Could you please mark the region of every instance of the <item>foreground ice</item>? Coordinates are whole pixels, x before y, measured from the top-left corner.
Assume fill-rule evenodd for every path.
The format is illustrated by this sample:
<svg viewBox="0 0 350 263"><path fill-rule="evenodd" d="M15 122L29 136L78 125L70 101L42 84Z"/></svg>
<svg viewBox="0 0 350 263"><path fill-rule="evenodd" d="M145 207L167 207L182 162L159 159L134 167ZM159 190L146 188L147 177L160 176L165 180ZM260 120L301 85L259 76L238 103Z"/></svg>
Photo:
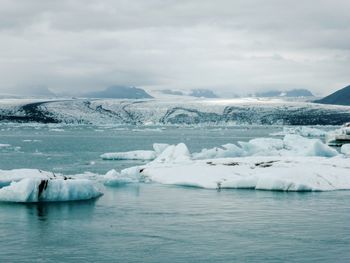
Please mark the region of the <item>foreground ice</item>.
<svg viewBox="0 0 350 263"><path fill-rule="evenodd" d="M0 201L5 202L41 202L64 201L86 200L96 198L102 194L96 186L93 181L85 179L75 179L53 174L52 173L31 169L20 169L16 170L7 171L3 170L0 171L0 183L2 187L0 190Z"/></svg>
<svg viewBox="0 0 350 263"><path fill-rule="evenodd" d="M196 160L179 163L174 162L162 163L151 163L138 169L126 169L121 172L134 177L136 172L144 180L164 184L196 187L212 189L233 188L284 191L322 191L350 189L350 163L348 158L340 157L327 158L323 157L245 157L241 158L229 158L200 160Z"/></svg>
<svg viewBox="0 0 350 263"><path fill-rule="evenodd" d="M154 182L165 184L196 187L213 189L218 188L236 188L287 191L322 191L350 189L350 165L349 158L333 149L316 139L309 139L296 135L286 135L284 139L262 138L253 139L248 142L240 142L238 146L234 144L228 144L212 149L204 149L198 153L191 154L185 144L172 145L167 147L156 159L145 165L122 170L116 178L138 178L139 181ZM342 152L348 153L348 147L343 147Z"/></svg>

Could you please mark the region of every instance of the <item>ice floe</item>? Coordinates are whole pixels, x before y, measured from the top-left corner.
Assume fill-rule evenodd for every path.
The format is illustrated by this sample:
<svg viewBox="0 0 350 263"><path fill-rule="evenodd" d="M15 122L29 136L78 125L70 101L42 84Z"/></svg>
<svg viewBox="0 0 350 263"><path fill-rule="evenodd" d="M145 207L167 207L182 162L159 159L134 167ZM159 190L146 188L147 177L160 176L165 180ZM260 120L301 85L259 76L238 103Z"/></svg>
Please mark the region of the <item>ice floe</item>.
<svg viewBox="0 0 350 263"><path fill-rule="evenodd" d="M298 135L286 135L283 139L269 138L259 138L253 139L248 142L238 142L238 146L234 144L227 144L210 149L203 149L200 153L192 153L193 159L203 159L216 158L233 157L256 156L317 156L332 157L338 155L338 152L318 139L310 139L302 137Z"/></svg>
<svg viewBox="0 0 350 263"><path fill-rule="evenodd" d="M350 163L348 158L340 157L327 158L323 157L240 157L236 158L230 158L199 160L194 160L189 162L179 163L170 162L168 163L153 163L139 168L138 172L140 177L144 180L164 184L196 187L212 189L235 188L263 190L288 191L324 191L350 189ZM126 175L130 172L134 176L135 170L128 169L121 172Z"/></svg>
<svg viewBox="0 0 350 263"><path fill-rule="evenodd" d="M327 131L321 129L305 126L299 126L295 127L283 127L283 130L279 132L272 133L271 135L274 136L281 136L291 134L296 134L305 137L324 137L327 135Z"/></svg>
<svg viewBox="0 0 350 263"><path fill-rule="evenodd" d="M137 150L135 151L123 152L105 153L100 156L102 159L107 160L152 160L156 158L156 155L155 151Z"/></svg>
<svg viewBox="0 0 350 263"><path fill-rule="evenodd" d="M119 186L128 184L132 183L136 183L140 181L139 180L135 178L133 178L129 175L128 177L124 176L116 171L116 170L113 169L109 171L103 176L100 176L99 179L104 185L109 186Z"/></svg>
<svg viewBox="0 0 350 263"><path fill-rule="evenodd" d="M341 146L341 153L346 154L344 155L350 156L350 144L345 144Z"/></svg>
<svg viewBox="0 0 350 263"><path fill-rule="evenodd" d="M140 150L124 152L117 152L105 153L100 156L102 159L107 160L153 160L163 152L170 145L166 144L156 143L153 146L154 151L150 150Z"/></svg>
<svg viewBox="0 0 350 263"><path fill-rule="evenodd" d="M95 185L94 181L86 179L80 179L72 178L61 175L56 175L52 173L39 170L29 169L17 169L15 170L0 170L0 177L0 201L5 202L42 202L87 200L99 197L102 193Z"/></svg>
<svg viewBox="0 0 350 263"><path fill-rule="evenodd" d="M245 142L239 142L238 145L232 144L227 144L210 149L204 149L200 152L191 154L185 144L171 145L164 149L162 153L154 160L142 166L138 166L125 169L118 173L116 178L138 178L139 181L214 189L231 188L238 188L264 190L289 191L324 191L350 189L350 165L349 158L344 155L349 153L350 147L344 145L341 151L343 154L328 146L318 139L310 139L295 135L286 135L283 139L269 138L258 138Z"/></svg>

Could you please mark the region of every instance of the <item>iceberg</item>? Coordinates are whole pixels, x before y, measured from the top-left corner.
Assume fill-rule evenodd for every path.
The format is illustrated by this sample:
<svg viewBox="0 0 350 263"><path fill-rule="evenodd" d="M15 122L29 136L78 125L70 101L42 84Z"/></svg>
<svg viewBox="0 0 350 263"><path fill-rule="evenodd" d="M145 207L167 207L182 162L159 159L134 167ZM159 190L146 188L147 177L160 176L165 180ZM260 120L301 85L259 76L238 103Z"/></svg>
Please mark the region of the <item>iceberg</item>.
<svg viewBox="0 0 350 263"><path fill-rule="evenodd" d="M270 190L279 191L320 191L341 190L350 189L350 174L349 176L350 163L348 158L340 157L327 158L325 157L239 157L235 158L224 158L218 159L196 160L180 163L173 162L165 163L152 163L138 168L139 176L143 178L147 181L170 185L188 186L195 187L213 189L235 188L240 189ZM122 173L128 173L131 169L122 171Z"/></svg>
<svg viewBox="0 0 350 263"><path fill-rule="evenodd" d="M187 147L184 143L180 143L176 145L171 145L165 148L162 152L153 162L157 163L176 162L185 162L191 160L191 154Z"/></svg>
<svg viewBox="0 0 350 263"><path fill-rule="evenodd" d="M211 149L203 149L201 152L192 154L193 159L201 159L220 158L233 157L256 156L314 156L333 157L339 154L336 150L328 146L318 139L313 139L305 138L299 135L288 134L283 139L267 138L259 138L253 139L247 142L238 142L238 146L234 144L226 144L219 147L215 147Z"/></svg>
<svg viewBox="0 0 350 263"><path fill-rule="evenodd" d="M135 151L123 152L105 153L100 156L103 160L152 160L156 158L156 154L155 151L137 150Z"/></svg>
<svg viewBox="0 0 350 263"><path fill-rule="evenodd" d="M325 137L327 134L327 132L323 130L311 127L305 126L300 126L298 127L283 127L283 131L270 134L270 135L275 136L282 136L290 134L294 134L299 135L305 137Z"/></svg>
<svg viewBox="0 0 350 263"><path fill-rule="evenodd" d="M324 191L350 189L350 165L349 158L333 149L317 139L310 139L295 135L286 135L283 139L267 138L259 138L253 139L248 142L238 142L239 146L232 144L227 144L210 149L204 149L200 152L191 154L184 143L169 146L154 160L144 165L124 169L116 177L137 179L142 182L154 182L164 184L196 187L212 189L233 188L238 188L262 190L289 191ZM348 149L345 145L341 152L348 153Z"/></svg>
<svg viewBox="0 0 350 263"><path fill-rule="evenodd" d="M70 179L66 180L62 179L49 179L31 178L27 178L17 182L13 182L9 185L0 189L0 201L5 202L49 202L68 201L87 200L96 198L102 195L102 194L90 180L82 179Z"/></svg>
<svg viewBox="0 0 350 263"><path fill-rule="evenodd" d="M340 149L341 153L343 153L345 155L350 156L350 144L345 144L341 146L341 151Z"/></svg>
<svg viewBox="0 0 350 263"><path fill-rule="evenodd" d="M81 179L69 177L35 169L17 169L13 170L0 170L0 202L40 202L67 201L86 200L96 198L102 195L102 193L95 185L94 181L86 179Z"/></svg>
<svg viewBox="0 0 350 263"><path fill-rule="evenodd" d="M153 160L162 153L165 149L169 147L169 144L155 143L153 146L154 151L150 150L139 150L133 151L123 152L105 153L100 156L103 160Z"/></svg>
<svg viewBox="0 0 350 263"><path fill-rule="evenodd" d="M139 181L136 179L134 179L130 177L126 177L119 173L114 169L108 171L105 175L98 179L106 186L111 186L115 187L116 186L120 186L132 183L136 183Z"/></svg>

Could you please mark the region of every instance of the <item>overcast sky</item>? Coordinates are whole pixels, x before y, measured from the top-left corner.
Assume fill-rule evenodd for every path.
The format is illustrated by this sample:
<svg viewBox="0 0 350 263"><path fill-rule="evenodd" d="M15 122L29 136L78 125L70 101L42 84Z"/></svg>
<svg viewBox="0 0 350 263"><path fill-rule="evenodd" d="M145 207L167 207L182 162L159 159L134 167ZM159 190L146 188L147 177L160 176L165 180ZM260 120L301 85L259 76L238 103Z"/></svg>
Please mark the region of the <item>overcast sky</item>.
<svg viewBox="0 0 350 263"><path fill-rule="evenodd" d="M318 94L326 94L350 84L350 0L344 0L207 0L56 0L0 0L0 91L20 89L28 91L36 86L45 86L57 92L80 92L101 89L112 84L172 89L210 88L217 92L228 91L239 94L270 89L308 88Z"/></svg>

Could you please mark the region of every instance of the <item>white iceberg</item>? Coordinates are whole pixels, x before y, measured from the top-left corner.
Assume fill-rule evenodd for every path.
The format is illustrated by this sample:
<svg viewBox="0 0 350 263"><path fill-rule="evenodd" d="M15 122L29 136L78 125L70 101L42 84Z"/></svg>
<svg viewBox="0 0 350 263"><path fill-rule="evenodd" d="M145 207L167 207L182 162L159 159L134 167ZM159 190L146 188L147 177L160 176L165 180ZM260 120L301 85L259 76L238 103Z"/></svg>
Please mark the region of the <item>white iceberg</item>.
<svg viewBox="0 0 350 263"><path fill-rule="evenodd" d="M9 186L12 182L16 182L26 178L31 179L37 178L42 179L46 179L57 176L53 173L44 171L37 169L15 169L11 170L0 170L0 188L4 186ZM63 178L59 175L56 175L61 178Z"/></svg>
<svg viewBox="0 0 350 263"><path fill-rule="evenodd" d="M305 126L300 126L296 127L283 127L283 131L279 132L272 133L269 135L276 136L282 136L290 134L294 134L299 135L305 137L325 137L327 134L327 132L323 130L311 127Z"/></svg>
<svg viewBox="0 0 350 263"><path fill-rule="evenodd" d="M346 154L344 155L350 156L350 144L345 144L341 146L341 153Z"/></svg>
<svg viewBox="0 0 350 263"><path fill-rule="evenodd" d="M105 153L100 156L103 160L153 160L163 152L170 145L159 143L154 143L153 146L154 151L150 150L137 150L135 151L121 152Z"/></svg>
<svg viewBox="0 0 350 263"><path fill-rule="evenodd" d="M99 182L100 180L104 185L109 186L120 186L132 183L137 183L138 181L139 180L130 177L126 177L116 171L117 170L111 169L113 170L108 171L105 175L99 178Z"/></svg>
<svg viewBox="0 0 350 263"><path fill-rule="evenodd" d="M288 134L283 139L267 138L259 138L253 139L248 142L238 142L239 146L232 144L226 144L219 147L215 147L211 149L203 149L200 153L192 153L193 159L200 159L221 158L232 157L255 156L314 156L333 157L339 154L336 150L328 146L318 139L310 139L302 137L299 135Z"/></svg>
<svg viewBox="0 0 350 263"><path fill-rule="evenodd" d="M350 163L348 158L338 157L331 158L319 157L241 157L237 158L231 158L200 160L178 163L174 162L164 163L152 163L138 169L140 177L145 178L149 181L163 184L188 186L212 189L233 188L284 191L320 191L341 190L350 189ZM131 169L122 171L126 173Z"/></svg>
<svg viewBox="0 0 350 263"><path fill-rule="evenodd" d="M165 148L163 151L153 162L157 163L172 162L182 162L191 160L191 154L188 149L186 145L184 143L180 143L176 145L171 145Z"/></svg>
<svg viewBox="0 0 350 263"><path fill-rule="evenodd" d="M66 180L62 179L51 179L27 178L17 182L13 182L9 185L0 189L0 201L5 202L49 202L68 201L87 200L99 197L103 194L95 187L92 181L84 179L70 179Z"/></svg>
<svg viewBox="0 0 350 263"><path fill-rule="evenodd" d="M140 150L136 150L136 151L123 152L105 153L100 156L103 160L152 160L156 158L156 154L155 151Z"/></svg>
<svg viewBox="0 0 350 263"><path fill-rule="evenodd" d="M52 173L39 170L29 169L17 169L15 170L0 170L0 197L0 201L5 202L40 202L67 201L86 200L96 198L102 195L102 194L93 181L85 179L77 179L60 175L56 175Z"/></svg>

